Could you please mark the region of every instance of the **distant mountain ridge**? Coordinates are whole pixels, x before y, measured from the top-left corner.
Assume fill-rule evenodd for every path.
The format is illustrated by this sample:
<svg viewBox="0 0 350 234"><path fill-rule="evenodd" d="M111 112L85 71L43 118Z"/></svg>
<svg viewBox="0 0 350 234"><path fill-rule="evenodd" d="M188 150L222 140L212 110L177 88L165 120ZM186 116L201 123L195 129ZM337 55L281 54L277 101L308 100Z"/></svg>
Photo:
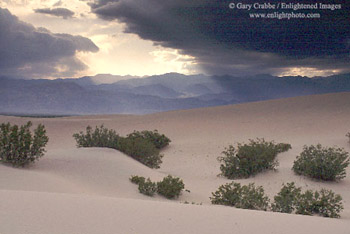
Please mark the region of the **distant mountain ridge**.
<svg viewBox="0 0 350 234"><path fill-rule="evenodd" d="M277 77L269 75L260 75L248 77L189 75L174 73L141 78L130 76L118 76L102 74L90 77L49 80L44 79L34 80L13 79L4 77L0 78L0 113L41 114L121 114L142 114L181 109L185 109L232 104L298 96L339 92L350 92L350 74L344 74L327 77L321 77L311 78L298 76L282 77Z"/></svg>

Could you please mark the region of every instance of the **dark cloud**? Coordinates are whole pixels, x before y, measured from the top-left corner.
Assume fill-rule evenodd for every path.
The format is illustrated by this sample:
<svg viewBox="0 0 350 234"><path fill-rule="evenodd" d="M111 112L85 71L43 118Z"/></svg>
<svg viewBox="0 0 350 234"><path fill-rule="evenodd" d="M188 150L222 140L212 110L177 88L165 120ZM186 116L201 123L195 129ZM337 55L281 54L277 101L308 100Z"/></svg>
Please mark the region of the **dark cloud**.
<svg viewBox="0 0 350 234"><path fill-rule="evenodd" d="M86 66L75 57L77 51L90 52L97 52L98 48L90 39L79 36L74 36L67 34L55 34L44 28L36 28L31 25L21 21L17 17L13 15L6 9L0 8L0 75L45 76L72 76L78 71L85 70Z"/></svg>
<svg viewBox="0 0 350 234"><path fill-rule="evenodd" d="M34 9L34 12L37 13L46 14L55 16L59 17L63 17L64 19L71 18L74 16L74 12L68 9L64 8L44 8L40 9Z"/></svg>
<svg viewBox="0 0 350 234"><path fill-rule="evenodd" d="M267 73L280 74L292 67L302 67L320 70L338 70L342 72L350 71L349 43L350 39L350 1L334 0L331 4L342 4L342 10L316 10L311 12L321 14L321 19L292 19L288 20L268 19L253 19L249 17L249 13L271 13L275 11L282 14L282 10L258 10L245 11L229 8L229 3L238 1L216 0L179 0L175 1L165 0L98 0L91 4L92 11L102 18L108 20L117 20L126 24L126 32L136 34L145 39L165 47L179 49L182 53L194 56L201 67L207 72L217 74L246 74ZM255 0L241 1L246 4L263 3L267 1ZM302 0L292 0L288 3L310 3L310 1ZM310 11L303 10L294 13L310 13ZM292 10L283 10L289 14Z"/></svg>

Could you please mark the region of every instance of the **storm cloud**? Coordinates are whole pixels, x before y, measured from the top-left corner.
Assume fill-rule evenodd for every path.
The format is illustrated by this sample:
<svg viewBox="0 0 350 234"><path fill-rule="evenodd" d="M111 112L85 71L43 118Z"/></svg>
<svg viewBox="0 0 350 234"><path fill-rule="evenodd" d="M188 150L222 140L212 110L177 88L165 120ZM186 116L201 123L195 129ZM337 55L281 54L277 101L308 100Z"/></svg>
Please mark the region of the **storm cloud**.
<svg viewBox="0 0 350 234"><path fill-rule="evenodd" d="M52 76L73 76L77 72L86 69L86 65L76 58L76 53L80 51L83 52L96 52L100 49L89 39L81 36L74 36L67 34L55 34L44 28L36 28L31 25L21 21L17 17L13 15L6 9L0 8L0 75L13 76L39 77Z"/></svg>
<svg viewBox="0 0 350 234"><path fill-rule="evenodd" d="M71 18L74 16L74 12L68 9L64 8L51 8L53 9L47 8L43 8L41 9L34 9L34 12L37 13L46 14L55 16L59 17L63 17L64 19Z"/></svg>
<svg viewBox="0 0 350 234"><path fill-rule="evenodd" d="M181 53L195 57L197 64L206 72L210 74L219 74L248 75L262 73L279 75L293 68L304 68L327 72L332 71L339 72L350 72L350 1L332 1L333 4L341 4L341 9L335 10L305 10L295 11L288 9L281 10L267 9L251 9L250 11L234 9L230 9L229 4L238 1L216 0L136 0L132 1L126 0L97 0L90 5L93 12L105 20L116 20L125 23L127 33L138 34L142 39L151 40L156 44L168 48L178 49ZM256 19L250 18L249 13L282 13L282 11L286 13L319 13L322 18L308 19ZM255 0L246 0L244 4L263 3L267 1ZM302 0L291 0L290 3L310 3L310 1Z"/></svg>

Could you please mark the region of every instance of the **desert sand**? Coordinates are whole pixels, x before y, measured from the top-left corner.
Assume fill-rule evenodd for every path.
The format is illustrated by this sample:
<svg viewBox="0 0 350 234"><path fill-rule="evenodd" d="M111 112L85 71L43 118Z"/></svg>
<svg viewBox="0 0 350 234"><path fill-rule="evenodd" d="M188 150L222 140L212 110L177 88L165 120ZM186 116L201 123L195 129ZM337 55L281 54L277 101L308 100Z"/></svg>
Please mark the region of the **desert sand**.
<svg viewBox="0 0 350 234"><path fill-rule="evenodd" d="M46 155L30 167L21 169L0 164L0 234L139 234L192 233L279 234L350 234L350 167L347 171L348 176L340 182L322 182L296 175L290 170L296 157L305 145L320 143L325 146L338 146L350 151L350 145L345 135L350 129L350 93L337 93L276 100L228 106L176 111L140 116L126 115L84 116L43 119L0 116L0 123L7 122L22 124L31 119L35 127L38 123L43 123L46 127L49 138ZM219 163L216 159L228 145L247 141L256 137L292 144L292 150L278 155L279 166L277 171L268 171L251 178L235 181L244 184L253 182L264 187L271 200L284 183L293 181L304 189L317 189L326 188L342 195L345 208L339 219L238 209L210 204L209 197L219 186L231 181L219 176ZM171 145L162 151L164 158L160 169L151 169L115 150L102 148L77 148L71 134L84 130L87 125L95 126L101 124L116 130L119 134L124 135L135 130L157 130L172 139ZM169 174L181 177L190 192L185 192L176 200L168 200L157 195L152 198L140 194L135 185L129 182L128 178L132 175L149 177L154 180L159 180Z"/></svg>

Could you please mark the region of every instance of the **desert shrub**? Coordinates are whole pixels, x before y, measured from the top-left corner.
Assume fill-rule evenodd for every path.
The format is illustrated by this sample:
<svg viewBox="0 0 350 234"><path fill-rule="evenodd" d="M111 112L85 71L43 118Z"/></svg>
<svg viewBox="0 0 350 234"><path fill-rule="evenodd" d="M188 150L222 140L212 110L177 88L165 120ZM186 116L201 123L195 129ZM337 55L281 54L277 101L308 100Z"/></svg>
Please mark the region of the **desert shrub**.
<svg viewBox="0 0 350 234"><path fill-rule="evenodd" d="M136 131L124 137L119 136L114 130L107 129L102 124L100 127L96 126L94 130L89 126L86 129L86 133L83 132L72 134L75 139L78 147L104 147L116 149L128 155L142 163L151 168L159 168L159 166L162 162L161 158L164 156L160 154L159 149L164 147L169 144L170 140L163 135L159 134L157 130L153 131L144 131L140 132Z"/></svg>
<svg viewBox="0 0 350 234"><path fill-rule="evenodd" d="M296 174L303 175L313 178L323 180L329 181L340 180L346 176L346 168L349 164L349 158L348 153L344 149L338 148L324 148L319 144L316 146L304 146L303 152L297 157L292 169Z"/></svg>
<svg viewBox="0 0 350 234"><path fill-rule="evenodd" d="M157 191L157 184L151 181L149 177L147 180L143 181L142 181L138 184L138 188L139 192L145 195L149 196L153 196Z"/></svg>
<svg viewBox="0 0 350 234"><path fill-rule="evenodd" d="M154 144L154 145L157 149L161 149L167 146L168 146L171 141L170 139L163 134L159 134L157 130L151 131L145 130L143 131L135 131L132 133L127 135L127 138L142 138L147 140Z"/></svg>
<svg viewBox="0 0 350 234"><path fill-rule="evenodd" d="M163 180L157 183L157 192L161 195L167 197L165 198L171 199L179 196L181 192L184 188L184 184L182 180L179 178L168 175L167 177L163 178Z"/></svg>
<svg viewBox="0 0 350 234"><path fill-rule="evenodd" d="M308 215L312 215L314 212L314 206L313 208L314 200L314 193L312 190L308 190L301 194L300 194L299 198L296 200L295 205L296 214Z"/></svg>
<svg viewBox="0 0 350 234"><path fill-rule="evenodd" d="M230 179L242 178L246 178L268 169L275 169L278 164L276 157L278 153L283 152L290 149L292 147L288 144L281 143L277 144L273 142L268 142L263 139L259 139L255 140L248 140L251 141L247 144L238 144L237 149L231 145L222 152L223 156L217 158L222 163L220 168L222 175Z"/></svg>
<svg viewBox="0 0 350 234"><path fill-rule="evenodd" d="M295 186L294 182L283 185L281 190L274 198L274 203L271 204L272 211L286 213L291 213L295 211L296 214L310 215L317 214L326 217L336 218L340 217L339 213L343 210L342 199L340 195L336 194L332 191L323 189L320 191L316 191L308 190L303 193L301 192L301 188Z"/></svg>
<svg viewBox="0 0 350 234"><path fill-rule="evenodd" d="M349 144L350 142L350 132L345 135L349 138Z"/></svg>
<svg viewBox="0 0 350 234"><path fill-rule="evenodd" d="M339 194L335 194L334 192L330 190L323 189L319 192L316 191L314 197L316 198L315 205L316 209L316 213L324 217L336 218L340 217L339 213L344 209L342 202L342 198Z"/></svg>
<svg viewBox="0 0 350 234"><path fill-rule="evenodd" d="M264 190L261 186L255 187L254 183L249 183L251 184L242 186L238 183L233 182L220 186L216 192L212 193L212 197L210 197L212 204L216 204L229 206L233 206L237 208L247 209L262 210L267 210L269 203L269 198L265 195Z"/></svg>
<svg viewBox="0 0 350 234"><path fill-rule="evenodd" d="M151 168L158 168L161 166L159 166L162 162L161 158L164 156L159 153L159 151L152 143L145 139L141 138L130 138L126 137L128 138L120 138L119 141L118 146L118 150L119 150L139 161L147 166Z"/></svg>
<svg viewBox="0 0 350 234"><path fill-rule="evenodd" d="M285 152L291 149L292 149L291 145L287 143L279 143L275 145L275 146L277 153L280 153Z"/></svg>
<svg viewBox="0 0 350 234"><path fill-rule="evenodd" d="M287 213L292 213L295 209L296 204L301 194L301 188L296 187L294 182L290 183L287 183L285 186L284 183L281 190L274 198L274 203L271 204L271 207L272 211L276 212Z"/></svg>
<svg viewBox="0 0 350 234"><path fill-rule="evenodd" d="M165 176L162 181L156 183L151 181L149 177L147 180L143 177L137 176L132 176L129 180L133 183L138 184L138 188L140 193L150 196L153 196L156 192L161 195L167 197L165 198L171 199L179 196L184 188L184 184L182 180L179 178L170 176L169 174L166 178Z"/></svg>
<svg viewBox="0 0 350 234"><path fill-rule="evenodd" d="M146 181L145 177L136 176L132 176L129 180L133 183L138 185L138 188L139 192L145 195L149 196L153 196L157 190L157 184L151 181L149 177Z"/></svg>
<svg viewBox="0 0 350 234"><path fill-rule="evenodd" d="M117 144L119 139L119 135L113 130L105 128L102 124L100 127L96 126L93 132L91 125L86 128L86 133L82 132L82 131L78 133L72 134L75 139L78 147L105 147L117 149Z"/></svg>
<svg viewBox="0 0 350 234"><path fill-rule="evenodd" d="M136 184L141 184L139 183L145 182L146 178L145 180L145 177L135 176L131 176L129 180L133 183Z"/></svg>
<svg viewBox="0 0 350 234"><path fill-rule="evenodd" d="M333 191L329 190L322 189L321 191L314 191L308 190L304 193L299 196L295 204L296 214L310 215L317 214L323 216L323 217L338 218L340 217L339 213L344 209L342 203L342 197L339 195L334 193Z"/></svg>
<svg viewBox="0 0 350 234"><path fill-rule="evenodd" d="M10 123L0 125L0 160L5 163L9 163L16 167L28 165L30 163L34 162L44 155L45 151L45 147L49 139L46 135L45 125L39 124L36 129L34 129L34 136L30 130L32 124L30 121L20 127L16 125L11 126Z"/></svg>

